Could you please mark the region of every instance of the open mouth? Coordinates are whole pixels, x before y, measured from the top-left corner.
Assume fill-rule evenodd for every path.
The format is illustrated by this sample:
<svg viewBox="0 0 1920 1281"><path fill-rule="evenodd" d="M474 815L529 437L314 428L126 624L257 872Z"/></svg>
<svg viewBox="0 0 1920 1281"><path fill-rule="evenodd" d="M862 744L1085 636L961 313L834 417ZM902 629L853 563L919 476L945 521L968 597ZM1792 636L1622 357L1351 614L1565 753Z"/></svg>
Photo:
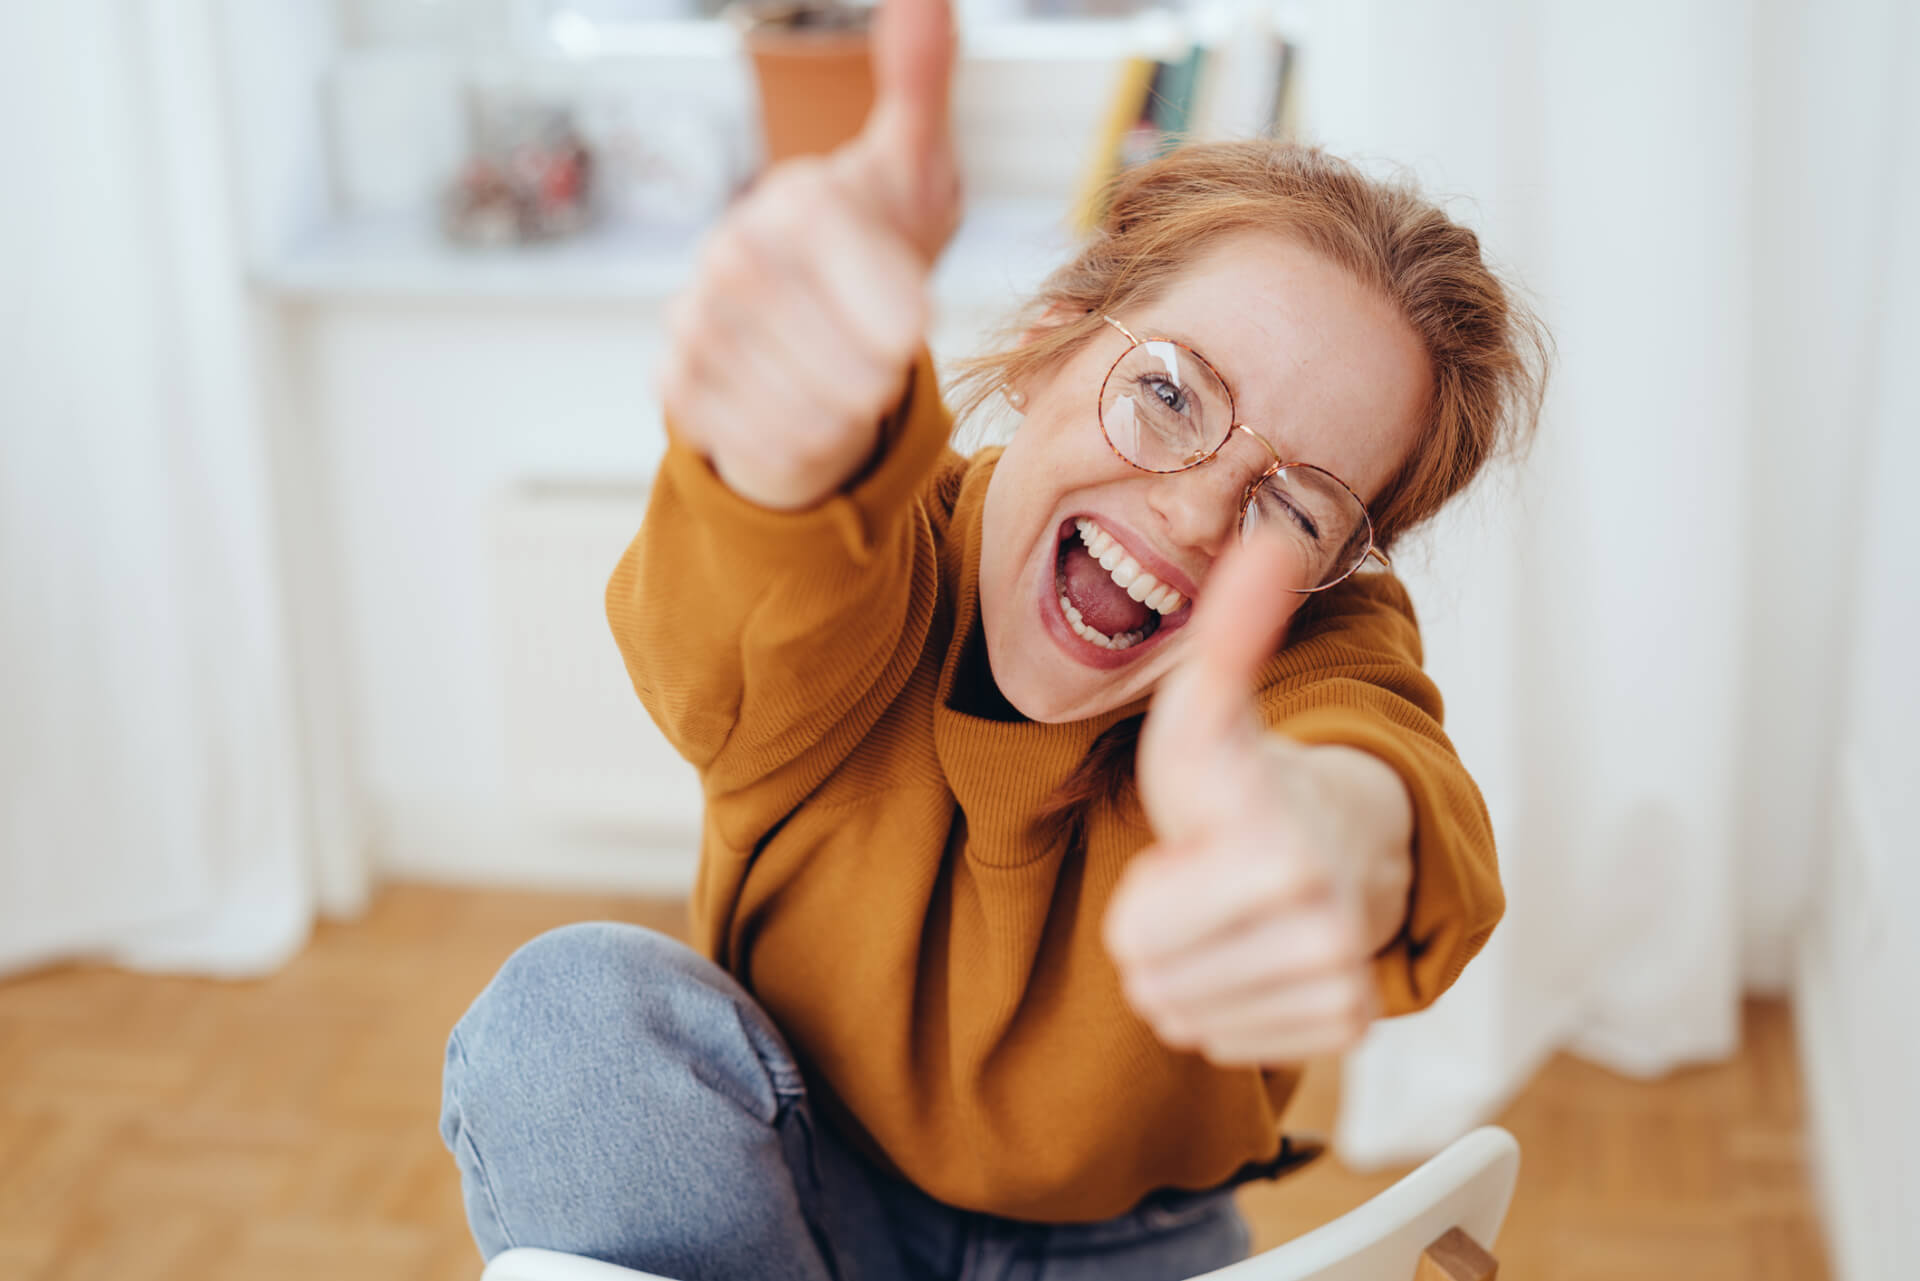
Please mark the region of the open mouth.
<svg viewBox="0 0 1920 1281"><path fill-rule="evenodd" d="M1059 611L1074 634L1096 648L1122 652L1142 644L1187 610L1189 603L1180 592L1145 570L1115 538L1089 517L1081 516L1062 523L1054 584Z"/></svg>

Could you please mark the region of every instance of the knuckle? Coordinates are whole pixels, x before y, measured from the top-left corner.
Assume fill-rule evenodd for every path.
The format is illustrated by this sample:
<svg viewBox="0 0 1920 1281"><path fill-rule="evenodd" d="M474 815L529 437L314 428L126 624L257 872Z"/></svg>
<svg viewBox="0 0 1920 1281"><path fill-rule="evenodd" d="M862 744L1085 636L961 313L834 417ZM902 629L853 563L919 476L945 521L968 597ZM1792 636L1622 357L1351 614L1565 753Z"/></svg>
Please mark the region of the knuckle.
<svg viewBox="0 0 1920 1281"><path fill-rule="evenodd" d="M1142 1016L1154 1021L1164 1021L1173 1013L1168 1007L1161 992L1151 987L1136 983L1132 983L1126 989L1128 1001Z"/></svg>
<svg viewBox="0 0 1920 1281"><path fill-rule="evenodd" d="M752 239L758 253L769 263L791 257L797 246L813 243L825 221L835 214L835 192L817 158L803 157L786 162L767 177L741 214L740 229Z"/></svg>
<svg viewBox="0 0 1920 1281"><path fill-rule="evenodd" d="M917 279L905 280L896 277L878 294L875 321L871 328L874 361L879 367L895 370L916 353L924 334L929 312L924 290Z"/></svg>
<svg viewBox="0 0 1920 1281"><path fill-rule="evenodd" d="M766 274L789 253L799 231L788 203L782 200L768 199L745 212L731 231L737 242L736 251L755 275Z"/></svg>
<svg viewBox="0 0 1920 1281"><path fill-rule="evenodd" d="M1209 1061L1224 1067L1231 1067L1255 1064L1270 1056L1259 1052L1251 1045L1222 1038L1215 1038L1197 1047Z"/></svg>
<svg viewBox="0 0 1920 1281"><path fill-rule="evenodd" d="M702 252L702 274L707 284L714 288L730 293L750 291L760 283L761 272L757 253L747 232L745 220L734 220L727 223L711 237Z"/></svg>
<svg viewBox="0 0 1920 1281"><path fill-rule="evenodd" d="M1313 887L1314 871L1310 860L1301 857L1295 843L1283 836L1266 834L1256 850L1249 850L1250 873L1257 878L1258 889L1261 893L1283 900L1311 900L1314 896Z"/></svg>
<svg viewBox="0 0 1920 1281"><path fill-rule="evenodd" d="M689 344L675 343L667 349L656 374L656 381L663 403L679 409L694 396L699 383L699 375L696 357L697 348Z"/></svg>
<svg viewBox="0 0 1920 1281"><path fill-rule="evenodd" d="M1342 916L1335 928L1334 937L1336 951L1342 962L1356 970L1364 970L1368 967L1371 956L1365 929L1358 917Z"/></svg>
<svg viewBox="0 0 1920 1281"><path fill-rule="evenodd" d="M664 311L663 321L670 348L675 347L683 343L690 327L690 312L691 308L690 295L682 292L670 299Z"/></svg>
<svg viewBox="0 0 1920 1281"><path fill-rule="evenodd" d="M885 373L863 365L855 365L846 370L845 381L847 392L846 408L851 416L878 419L885 411L898 375Z"/></svg>
<svg viewBox="0 0 1920 1281"><path fill-rule="evenodd" d="M778 198L787 217L808 222L831 214L836 205L837 193L825 163L820 157L799 157L782 166L779 176Z"/></svg>
<svg viewBox="0 0 1920 1281"><path fill-rule="evenodd" d="M1353 968L1365 960L1362 932L1357 924L1340 914L1329 912L1322 914L1315 935L1324 963L1345 968Z"/></svg>
<svg viewBox="0 0 1920 1281"><path fill-rule="evenodd" d="M707 332L706 311L700 292L695 291L678 296L669 306L666 317L666 327L669 340L669 360L684 363L690 358L690 353L697 351L710 342L712 336Z"/></svg>
<svg viewBox="0 0 1920 1281"><path fill-rule="evenodd" d="M668 356L656 374L656 384L662 404L671 409L682 407L687 398L687 380L683 360L676 354Z"/></svg>
<svg viewBox="0 0 1920 1281"><path fill-rule="evenodd" d="M1315 915L1296 926L1298 954L1302 967L1311 969L1338 968L1343 964L1342 950L1334 923L1322 916Z"/></svg>

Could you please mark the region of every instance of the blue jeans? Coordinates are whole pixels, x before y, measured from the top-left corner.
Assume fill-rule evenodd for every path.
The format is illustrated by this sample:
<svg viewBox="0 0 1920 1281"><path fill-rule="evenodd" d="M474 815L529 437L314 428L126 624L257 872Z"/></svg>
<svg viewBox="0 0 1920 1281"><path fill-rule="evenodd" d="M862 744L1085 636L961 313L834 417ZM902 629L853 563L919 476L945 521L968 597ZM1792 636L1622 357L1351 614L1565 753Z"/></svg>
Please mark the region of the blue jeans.
<svg viewBox="0 0 1920 1281"><path fill-rule="evenodd" d="M1228 1189L1155 1193L1129 1213L1097 1223L1049 1226L952 1208L873 1166L815 1118L794 1059L773 1021L729 974L676 941L634 925L595 923L568 926L538 937L515 953L454 1029L447 1050L441 1132L460 1169L470 1227L484 1257L514 1246L535 1246L597 1258L684 1281L1181 1281L1246 1257L1249 1236Z"/></svg>

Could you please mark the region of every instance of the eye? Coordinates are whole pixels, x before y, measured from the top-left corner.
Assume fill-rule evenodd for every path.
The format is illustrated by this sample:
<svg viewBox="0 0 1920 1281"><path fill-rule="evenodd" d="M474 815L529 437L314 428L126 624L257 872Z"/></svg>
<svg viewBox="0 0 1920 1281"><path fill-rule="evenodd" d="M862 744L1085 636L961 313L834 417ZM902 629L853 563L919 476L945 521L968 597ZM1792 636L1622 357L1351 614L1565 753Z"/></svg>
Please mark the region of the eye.
<svg viewBox="0 0 1920 1281"><path fill-rule="evenodd" d="M1307 536L1315 541L1319 541L1319 532L1316 524L1309 515L1289 502L1288 507L1290 516Z"/></svg>
<svg viewBox="0 0 1920 1281"><path fill-rule="evenodd" d="M1164 377L1150 377L1140 379L1151 393L1167 408L1183 416L1188 412L1191 402L1189 394L1183 389Z"/></svg>
<svg viewBox="0 0 1920 1281"><path fill-rule="evenodd" d="M1315 542L1320 541L1320 533L1318 525L1309 512L1284 490L1273 484L1262 484L1258 500L1259 505L1270 510L1278 508L1295 527L1309 539Z"/></svg>
<svg viewBox="0 0 1920 1281"><path fill-rule="evenodd" d="M1319 532L1316 524L1308 513L1288 500L1285 505L1289 516L1308 538L1319 542Z"/></svg>

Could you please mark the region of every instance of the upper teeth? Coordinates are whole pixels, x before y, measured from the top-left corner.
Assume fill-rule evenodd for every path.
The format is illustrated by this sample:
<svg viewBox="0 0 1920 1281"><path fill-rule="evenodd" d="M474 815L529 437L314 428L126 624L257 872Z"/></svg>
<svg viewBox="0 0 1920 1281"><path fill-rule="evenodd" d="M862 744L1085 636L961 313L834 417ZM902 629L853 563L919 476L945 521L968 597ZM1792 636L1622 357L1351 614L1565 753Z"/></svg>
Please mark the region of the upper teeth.
<svg viewBox="0 0 1920 1281"><path fill-rule="evenodd" d="M1116 584L1126 590L1129 596L1164 616L1174 613L1185 605L1185 598L1176 590L1142 568L1113 537L1089 518L1081 517L1076 519L1076 529L1089 554L1105 569Z"/></svg>

